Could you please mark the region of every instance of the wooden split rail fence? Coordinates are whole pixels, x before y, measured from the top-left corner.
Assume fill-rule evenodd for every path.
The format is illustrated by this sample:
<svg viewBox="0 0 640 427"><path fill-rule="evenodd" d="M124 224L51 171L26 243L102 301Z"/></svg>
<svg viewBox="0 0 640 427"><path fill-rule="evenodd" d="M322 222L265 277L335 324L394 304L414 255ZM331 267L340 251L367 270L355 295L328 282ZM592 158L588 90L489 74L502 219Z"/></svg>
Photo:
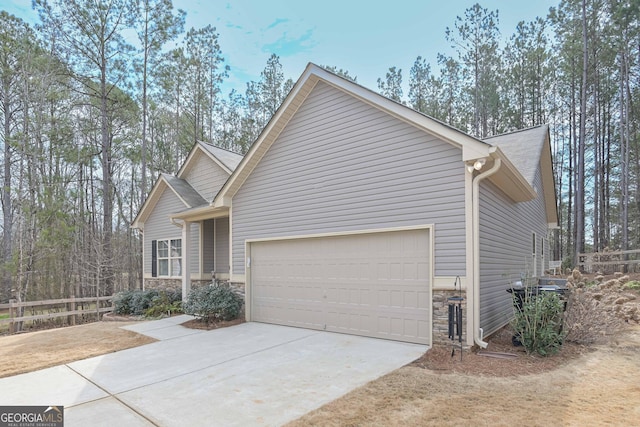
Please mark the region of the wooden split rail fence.
<svg viewBox="0 0 640 427"><path fill-rule="evenodd" d="M610 274L614 272L636 272L640 267L640 250L627 250L623 251L608 251L589 253L582 253L578 254L578 261L577 266L581 271L589 273L602 272L606 274Z"/></svg>
<svg viewBox="0 0 640 427"><path fill-rule="evenodd" d="M94 314L99 318L101 314L113 311L112 303L107 306L102 306L107 302L113 299L113 296L98 297L68 298L48 300L21 302L17 302L17 300L12 300L7 304L0 304L0 310L9 310L9 318L0 319L0 325L9 323L9 333L12 334L16 332L16 325L22 322L40 320L47 320L62 317L67 317L69 325L75 325L77 315ZM25 308L40 309L43 311L49 310L51 312L26 316L25 315L19 316L20 308ZM83 305L83 303L95 304L95 308L85 309L78 309L78 304ZM67 311L56 311L66 307Z"/></svg>

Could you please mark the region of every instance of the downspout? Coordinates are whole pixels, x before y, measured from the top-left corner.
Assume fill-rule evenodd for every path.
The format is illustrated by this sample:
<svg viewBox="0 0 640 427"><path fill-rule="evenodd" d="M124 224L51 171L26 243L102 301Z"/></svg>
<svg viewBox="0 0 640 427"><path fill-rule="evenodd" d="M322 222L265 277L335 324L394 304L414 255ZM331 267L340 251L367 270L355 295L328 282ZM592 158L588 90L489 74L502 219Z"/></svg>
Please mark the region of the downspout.
<svg viewBox="0 0 640 427"><path fill-rule="evenodd" d="M496 158L492 167L486 171L480 173L473 178L472 190L473 210L472 214L473 230L473 313L473 320L474 342L482 348L486 348L489 344L483 340L483 334L480 325L480 255L479 251L480 247L479 242L479 185L481 181L497 172L501 166L501 160Z"/></svg>

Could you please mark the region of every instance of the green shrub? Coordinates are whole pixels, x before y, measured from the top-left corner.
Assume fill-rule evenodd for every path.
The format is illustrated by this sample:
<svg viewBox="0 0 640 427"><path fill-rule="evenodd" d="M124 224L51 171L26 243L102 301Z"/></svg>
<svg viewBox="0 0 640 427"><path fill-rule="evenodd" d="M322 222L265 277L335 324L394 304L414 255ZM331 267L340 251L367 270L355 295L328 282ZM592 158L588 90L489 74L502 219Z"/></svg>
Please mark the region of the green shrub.
<svg viewBox="0 0 640 427"><path fill-rule="evenodd" d="M134 315L138 316L142 315L150 317L157 317L161 315L174 313L180 311L181 301L181 292L173 291L160 291L153 289L147 290L124 291L115 295L113 302L115 314L124 315Z"/></svg>
<svg viewBox="0 0 640 427"><path fill-rule="evenodd" d="M167 315L170 316L173 314L182 312L182 306L181 295L176 298L176 292L161 292L152 298L150 307L145 310L145 317L159 317Z"/></svg>
<svg viewBox="0 0 640 427"><path fill-rule="evenodd" d="M243 303L243 299L232 290L228 284L215 283L211 285L193 289L189 294L186 302L183 303L183 312L195 316L207 323L216 320L232 320L238 317L241 311Z"/></svg>
<svg viewBox="0 0 640 427"><path fill-rule="evenodd" d="M547 356L556 353L560 348L563 342L565 334L562 330L563 303L557 294L550 292L542 292L537 295L531 295L526 291L520 308L514 301L515 318L512 323L516 336L529 354L536 353L543 356Z"/></svg>
<svg viewBox="0 0 640 427"><path fill-rule="evenodd" d="M629 281L631 282L627 282L624 286L625 288L633 290L640 290L640 281Z"/></svg>
<svg viewBox="0 0 640 427"><path fill-rule="evenodd" d="M136 315L144 315L146 310L151 307L153 298L157 296L160 293L154 289L148 289L150 290L138 291L134 292L134 295L132 296L130 304L131 314Z"/></svg>
<svg viewBox="0 0 640 427"><path fill-rule="evenodd" d="M126 315L131 314L131 301L133 294L137 291L124 291L116 294L113 299L114 313L120 315Z"/></svg>

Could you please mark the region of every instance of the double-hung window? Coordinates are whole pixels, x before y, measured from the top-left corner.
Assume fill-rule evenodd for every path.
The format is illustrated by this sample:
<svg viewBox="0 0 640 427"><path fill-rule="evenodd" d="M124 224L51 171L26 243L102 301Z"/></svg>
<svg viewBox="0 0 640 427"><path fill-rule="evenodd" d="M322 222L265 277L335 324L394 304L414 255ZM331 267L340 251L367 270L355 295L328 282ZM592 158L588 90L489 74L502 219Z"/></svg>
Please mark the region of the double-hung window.
<svg viewBox="0 0 640 427"><path fill-rule="evenodd" d="M182 246L181 239L169 239L165 240L157 240L157 266L158 276L171 277L179 277L182 273Z"/></svg>

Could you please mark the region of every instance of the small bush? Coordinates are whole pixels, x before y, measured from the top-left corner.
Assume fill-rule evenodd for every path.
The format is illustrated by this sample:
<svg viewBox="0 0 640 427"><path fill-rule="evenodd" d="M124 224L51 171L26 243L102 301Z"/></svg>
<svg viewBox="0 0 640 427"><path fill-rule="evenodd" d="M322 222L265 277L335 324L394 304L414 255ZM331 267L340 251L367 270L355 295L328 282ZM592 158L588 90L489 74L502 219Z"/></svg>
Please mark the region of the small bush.
<svg viewBox="0 0 640 427"><path fill-rule="evenodd" d="M633 290L640 290L640 281L630 281L625 284L624 287L625 288Z"/></svg>
<svg viewBox="0 0 640 427"><path fill-rule="evenodd" d="M126 315L131 314L131 301L133 294L137 291L123 291L115 295L113 301L114 313L120 315Z"/></svg>
<svg viewBox="0 0 640 427"><path fill-rule="evenodd" d="M130 306L131 314L136 315L144 315L145 311L151 307L153 298L157 296L160 293L154 289L148 289L150 290L139 291L135 292L131 300Z"/></svg>
<svg viewBox="0 0 640 427"><path fill-rule="evenodd" d="M529 354L534 353L544 356L555 354L560 348L564 339L564 334L562 330L563 303L557 294L549 292L542 292L537 295L532 295L525 291L520 309L514 300L515 317L512 324L517 337Z"/></svg>
<svg viewBox="0 0 640 427"><path fill-rule="evenodd" d="M150 317L157 317L164 314L171 314L180 311L180 307L181 293L172 291L160 291L153 289L143 290L126 291L116 294L113 301L114 309L114 313L120 315L134 315L139 316L144 315Z"/></svg>
<svg viewBox="0 0 640 427"><path fill-rule="evenodd" d="M621 305L615 303L620 297L619 284L615 279L596 287L590 288L586 287L572 289L569 299L564 319L565 329L567 333L566 340L583 345L587 345L595 343L604 343L629 320L627 316L627 310ZM631 318L634 313L628 313Z"/></svg>
<svg viewBox="0 0 640 427"><path fill-rule="evenodd" d="M243 303L243 299L232 290L229 285L216 282L211 285L198 288L191 290L186 302L183 303L183 309L184 313L196 316L201 320L207 323L217 320L232 320L237 318L241 311Z"/></svg>
<svg viewBox="0 0 640 427"><path fill-rule="evenodd" d="M145 310L145 317L159 317L167 315L170 316L173 314L182 312L182 307L181 294L177 298L175 292L161 292L152 298L150 307Z"/></svg>

